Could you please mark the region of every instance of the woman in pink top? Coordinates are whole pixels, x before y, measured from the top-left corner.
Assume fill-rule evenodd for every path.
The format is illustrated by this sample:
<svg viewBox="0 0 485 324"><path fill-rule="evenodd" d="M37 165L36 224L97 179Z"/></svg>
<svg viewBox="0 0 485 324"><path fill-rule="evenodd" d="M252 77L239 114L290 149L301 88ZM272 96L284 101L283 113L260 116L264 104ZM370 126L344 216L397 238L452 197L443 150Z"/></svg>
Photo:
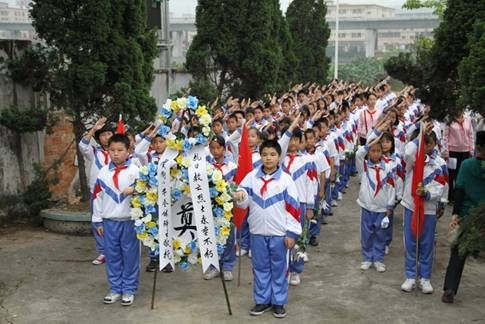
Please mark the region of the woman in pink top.
<svg viewBox="0 0 485 324"><path fill-rule="evenodd" d="M473 128L471 118L464 115L463 111L458 111L452 121L448 124L446 126L443 133L443 138L444 156L448 159L449 173L449 200L453 201L454 181L460 168L462 161L473 156L474 151L475 149L473 135Z"/></svg>
<svg viewBox="0 0 485 324"><path fill-rule="evenodd" d="M358 125L358 133L360 140L361 145L365 145L367 138L368 133L373 129L379 118L380 114L376 108L376 104L377 98L374 93L370 93L368 97L367 102L368 107L361 111L359 118Z"/></svg>

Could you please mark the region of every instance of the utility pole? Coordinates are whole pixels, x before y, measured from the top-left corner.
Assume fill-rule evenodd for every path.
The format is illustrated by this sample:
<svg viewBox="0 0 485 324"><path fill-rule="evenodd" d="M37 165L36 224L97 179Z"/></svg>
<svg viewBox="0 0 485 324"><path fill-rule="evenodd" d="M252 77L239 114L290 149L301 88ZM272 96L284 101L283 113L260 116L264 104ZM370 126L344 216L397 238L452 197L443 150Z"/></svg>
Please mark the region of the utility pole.
<svg viewBox="0 0 485 324"><path fill-rule="evenodd" d="M335 47L334 68L334 79L338 79L338 74L339 54L339 0L336 0L336 8L335 35L334 33L335 41L334 39Z"/></svg>

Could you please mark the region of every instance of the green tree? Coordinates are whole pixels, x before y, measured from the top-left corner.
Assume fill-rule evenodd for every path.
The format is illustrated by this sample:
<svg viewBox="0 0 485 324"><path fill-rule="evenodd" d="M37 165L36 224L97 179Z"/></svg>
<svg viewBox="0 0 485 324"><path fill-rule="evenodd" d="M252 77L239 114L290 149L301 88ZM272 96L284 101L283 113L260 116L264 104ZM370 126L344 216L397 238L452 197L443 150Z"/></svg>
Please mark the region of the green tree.
<svg viewBox="0 0 485 324"><path fill-rule="evenodd" d="M132 1L122 0L95 0L77 1L40 0L32 2L30 11L36 31L46 44L56 50L61 59L61 64L52 68L52 82L50 87L51 99L55 106L64 109L73 115L76 141L79 143L83 133L82 118L97 112L113 119L118 113L123 113L125 120L135 127L153 120L156 109L155 101L149 94L153 76L153 59L157 56L156 37L155 32L147 30L145 1L141 0ZM88 191L82 155L78 149L77 154L79 164L81 189L84 200L88 197Z"/></svg>
<svg viewBox="0 0 485 324"><path fill-rule="evenodd" d="M470 38L468 43L469 51L469 55L462 60L459 66L460 90L460 100L459 102L462 106L469 105L475 110L479 111L483 115L485 115L485 18L475 24L473 34Z"/></svg>
<svg viewBox="0 0 485 324"><path fill-rule="evenodd" d="M351 81L355 82L359 82L366 86L374 86L378 82L384 78L386 74L383 61L375 58L366 58L364 57L353 60L350 64L343 64L339 65L339 79ZM333 64L328 71L333 71ZM329 76L333 74L329 72Z"/></svg>
<svg viewBox="0 0 485 324"><path fill-rule="evenodd" d="M324 0L293 0L287 10L286 15L291 34L293 39L295 51L298 61L296 76L296 82L303 82L311 81L316 82L322 82L326 79L326 75L328 70L329 60L326 56L326 49L330 33L330 29L325 18L327 12L327 8Z"/></svg>
<svg viewBox="0 0 485 324"><path fill-rule="evenodd" d="M434 9L434 13L440 16L442 16L446 8L448 0L406 0L402 7L406 9L413 9L430 8Z"/></svg>

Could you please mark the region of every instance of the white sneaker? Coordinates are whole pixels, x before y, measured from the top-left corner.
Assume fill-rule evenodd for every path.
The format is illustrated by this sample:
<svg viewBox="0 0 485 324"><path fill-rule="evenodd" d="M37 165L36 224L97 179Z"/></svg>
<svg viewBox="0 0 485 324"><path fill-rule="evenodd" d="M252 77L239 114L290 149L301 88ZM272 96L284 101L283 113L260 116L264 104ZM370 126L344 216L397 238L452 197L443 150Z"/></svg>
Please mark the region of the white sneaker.
<svg viewBox="0 0 485 324"><path fill-rule="evenodd" d="M292 272L291 274L290 272L290 285L297 286L301 283L300 277L298 273L296 273Z"/></svg>
<svg viewBox="0 0 485 324"><path fill-rule="evenodd" d="M226 270L227 271L223 271L223 277L224 281L232 281L233 279L233 275L232 271Z"/></svg>
<svg viewBox="0 0 485 324"><path fill-rule="evenodd" d="M115 293L111 291L104 297L103 302L106 304L112 304L116 302L121 299L121 294Z"/></svg>
<svg viewBox="0 0 485 324"><path fill-rule="evenodd" d="M372 262L368 261L364 261L363 263L362 261L360 268L361 270L365 271L369 270L372 264Z"/></svg>
<svg viewBox="0 0 485 324"><path fill-rule="evenodd" d="M388 255L390 250L390 248L387 244L385 247L385 255Z"/></svg>
<svg viewBox="0 0 485 324"><path fill-rule="evenodd" d="M386 271L386 267L384 263L380 262L374 262L374 266L377 272L384 272Z"/></svg>
<svg viewBox="0 0 485 324"><path fill-rule="evenodd" d="M414 289L415 285L415 279L413 279L407 278L403 284L401 286L401 290L402 290L406 292L410 292Z"/></svg>
<svg viewBox="0 0 485 324"><path fill-rule="evenodd" d="M121 302L122 307L123 306L129 306L133 304L134 300L134 295L132 294L123 294Z"/></svg>
<svg viewBox="0 0 485 324"><path fill-rule="evenodd" d="M341 192L338 192L338 195L337 200L340 201L343 199L342 194Z"/></svg>
<svg viewBox="0 0 485 324"><path fill-rule="evenodd" d="M246 255L247 253L248 255L248 251L244 249L237 249L236 251L236 255L237 257Z"/></svg>
<svg viewBox="0 0 485 324"><path fill-rule="evenodd" d="M248 252L249 253L247 253L249 258L252 258L252 253L250 249Z"/></svg>
<svg viewBox="0 0 485 324"><path fill-rule="evenodd" d="M305 252L302 254L302 258L304 262L305 263L309 262L309 258L307 252Z"/></svg>
<svg viewBox="0 0 485 324"><path fill-rule="evenodd" d="M338 205L336 201L334 200L333 199L331 203L332 207L338 207Z"/></svg>
<svg viewBox="0 0 485 324"><path fill-rule="evenodd" d="M419 284L419 286L424 294L432 294L434 290L431 284L429 279L425 279L421 278Z"/></svg>
<svg viewBox="0 0 485 324"><path fill-rule="evenodd" d="M219 274L219 273L216 269L211 267L210 269L206 271L206 272L203 276L204 279L207 280L211 280L218 276Z"/></svg>

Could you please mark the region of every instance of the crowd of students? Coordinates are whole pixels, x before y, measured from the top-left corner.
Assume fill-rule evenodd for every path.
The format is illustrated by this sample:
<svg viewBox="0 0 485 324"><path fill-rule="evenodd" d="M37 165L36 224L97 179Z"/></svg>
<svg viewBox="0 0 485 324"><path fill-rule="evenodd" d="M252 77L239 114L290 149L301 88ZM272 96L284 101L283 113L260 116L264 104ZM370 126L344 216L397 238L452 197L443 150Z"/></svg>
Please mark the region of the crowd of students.
<svg viewBox="0 0 485 324"><path fill-rule="evenodd" d="M423 105L415 95L415 89L407 87L398 93L393 92L387 79L369 89L357 84L335 80L326 86L313 83L296 85L286 93L256 101L230 97L225 104L212 103L212 134L208 147L208 161L223 174L226 181L232 183L236 172L243 126L247 127L253 168L233 194L235 205L250 208L241 230L241 241L237 240L233 229L222 257L222 274L212 267L203 275L207 281L221 274L227 282L233 279L232 271L237 258L247 254L251 258L254 277L253 286L254 305L249 314L257 316L272 308L274 317L281 318L286 316L285 306L288 302L288 284L299 285L312 246L318 246L321 226L339 205L353 177L358 176L360 187L357 202L361 209L361 239L362 261L360 269L366 271L373 267L379 272L387 271L384 261L392 242L395 211L399 204L404 207L405 277L401 290L409 292L417 286L426 294L432 293L431 278L436 223L448 201L449 175L446 158L474 154L473 133L467 120L461 130L433 120L428 116L430 108ZM102 117L81 141L80 148L91 163L89 183L93 199L93 230L99 255L92 264L105 264L110 290L103 302L113 303L121 299L122 305L132 305L137 288L140 267L138 243L130 215L130 198L139 167L160 158L167 146L156 126L150 126L140 134L115 134ZM423 178L416 191L412 192L413 169L419 144L419 129L423 127L426 158ZM420 234L413 232L412 219L414 207L414 193L424 198L425 215ZM179 117L173 121L173 128L189 134L197 125L196 119L182 125ZM453 131L469 139L463 153L457 155L463 147L456 143ZM151 253L146 271L156 271L159 257ZM297 243L300 254L291 253ZM416 241L420 247L416 256Z"/></svg>

